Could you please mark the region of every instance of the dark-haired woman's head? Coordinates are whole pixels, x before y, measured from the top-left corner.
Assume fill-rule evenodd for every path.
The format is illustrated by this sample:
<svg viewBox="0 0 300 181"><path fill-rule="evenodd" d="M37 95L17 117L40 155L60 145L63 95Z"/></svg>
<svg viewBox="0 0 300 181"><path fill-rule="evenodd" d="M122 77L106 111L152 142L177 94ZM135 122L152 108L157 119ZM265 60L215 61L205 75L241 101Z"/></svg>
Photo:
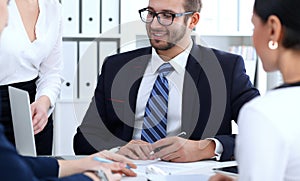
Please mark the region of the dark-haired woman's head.
<svg viewBox="0 0 300 181"><path fill-rule="evenodd" d="M300 50L300 9L299 11L300 5L300 0L256 0L254 6L254 13L261 18L262 21L266 23L271 15L274 15L278 17L283 27L283 34L282 45L286 48L291 48Z"/></svg>
<svg viewBox="0 0 300 181"><path fill-rule="evenodd" d="M263 66L266 71L271 71L279 69L274 62L281 56L280 51L276 51L279 49L281 50L283 49L295 51L300 52L300 10L297 9L300 8L300 0L255 0L253 12L253 16L252 21L254 25L253 40L254 45L258 54L263 61Z"/></svg>

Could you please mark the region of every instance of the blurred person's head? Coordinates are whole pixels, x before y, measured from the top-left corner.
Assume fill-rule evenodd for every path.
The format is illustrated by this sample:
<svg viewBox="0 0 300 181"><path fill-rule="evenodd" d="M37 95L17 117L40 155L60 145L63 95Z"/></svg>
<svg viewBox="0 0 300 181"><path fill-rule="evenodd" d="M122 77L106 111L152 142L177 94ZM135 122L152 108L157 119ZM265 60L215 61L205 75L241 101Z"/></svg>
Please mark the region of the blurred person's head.
<svg viewBox="0 0 300 181"><path fill-rule="evenodd" d="M0 34L5 26L6 26L8 17L7 6L8 0L0 0Z"/></svg>
<svg viewBox="0 0 300 181"><path fill-rule="evenodd" d="M262 60L263 66L266 71L271 71L278 70L280 66L281 61L287 52L299 53L300 51L300 0L255 0L252 21L254 25L253 40L254 45L258 54Z"/></svg>

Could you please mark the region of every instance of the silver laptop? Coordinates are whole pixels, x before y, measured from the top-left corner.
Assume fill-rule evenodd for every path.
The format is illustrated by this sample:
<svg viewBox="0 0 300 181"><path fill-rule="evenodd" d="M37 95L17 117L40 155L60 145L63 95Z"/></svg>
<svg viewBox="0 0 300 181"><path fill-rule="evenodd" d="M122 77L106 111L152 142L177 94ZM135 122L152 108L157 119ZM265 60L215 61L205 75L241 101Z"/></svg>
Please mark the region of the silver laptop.
<svg viewBox="0 0 300 181"><path fill-rule="evenodd" d="M19 153L20 154L24 156L36 156L36 150L34 134L30 104L28 92L20 89L9 86L8 88L9 90L9 94L11 110L13 125L14 133L16 148Z"/></svg>

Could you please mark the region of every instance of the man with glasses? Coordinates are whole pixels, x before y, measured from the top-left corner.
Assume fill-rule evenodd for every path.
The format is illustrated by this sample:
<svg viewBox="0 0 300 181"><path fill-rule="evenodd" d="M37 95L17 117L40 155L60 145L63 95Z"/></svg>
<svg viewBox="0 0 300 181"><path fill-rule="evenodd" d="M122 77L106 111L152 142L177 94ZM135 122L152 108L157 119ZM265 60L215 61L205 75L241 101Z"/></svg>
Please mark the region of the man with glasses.
<svg viewBox="0 0 300 181"><path fill-rule="evenodd" d="M234 137L231 132L231 120L237 120L239 109L247 102L260 94L254 87L246 74L242 57L217 50L203 47L192 41L191 34L200 19L201 0L149 0L149 6L138 11L141 19L146 25L147 32L151 46L109 57L105 60L95 93L94 101L96 105L89 108L99 111L100 119L92 117L93 123L84 120L74 139L74 149L77 154L88 154L104 148L111 148L121 154L133 159L152 159L159 158L163 160L177 162L189 162L212 158L223 160L233 159Z"/></svg>

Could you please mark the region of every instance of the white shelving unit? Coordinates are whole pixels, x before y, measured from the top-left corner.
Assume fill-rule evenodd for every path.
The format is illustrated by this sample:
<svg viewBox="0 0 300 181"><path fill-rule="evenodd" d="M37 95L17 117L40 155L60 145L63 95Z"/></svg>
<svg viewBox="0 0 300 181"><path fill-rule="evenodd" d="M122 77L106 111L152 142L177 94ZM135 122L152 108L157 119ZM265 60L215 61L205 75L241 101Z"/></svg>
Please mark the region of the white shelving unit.
<svg viewBox="0 0 300 181"><path fill-rule="evenodd" d="M120 41L120 0L60 0L62 4L63 18L63 52L64 66L63 75L65 79L62 85L62 90L56 105L54 112L54 132L53 155L73 155L73 138L76 132L76 128L80 125L92 98L94 94L94 90L96 86L98 74L99 74L105 57L109 55L119 53Z"/></svg>

